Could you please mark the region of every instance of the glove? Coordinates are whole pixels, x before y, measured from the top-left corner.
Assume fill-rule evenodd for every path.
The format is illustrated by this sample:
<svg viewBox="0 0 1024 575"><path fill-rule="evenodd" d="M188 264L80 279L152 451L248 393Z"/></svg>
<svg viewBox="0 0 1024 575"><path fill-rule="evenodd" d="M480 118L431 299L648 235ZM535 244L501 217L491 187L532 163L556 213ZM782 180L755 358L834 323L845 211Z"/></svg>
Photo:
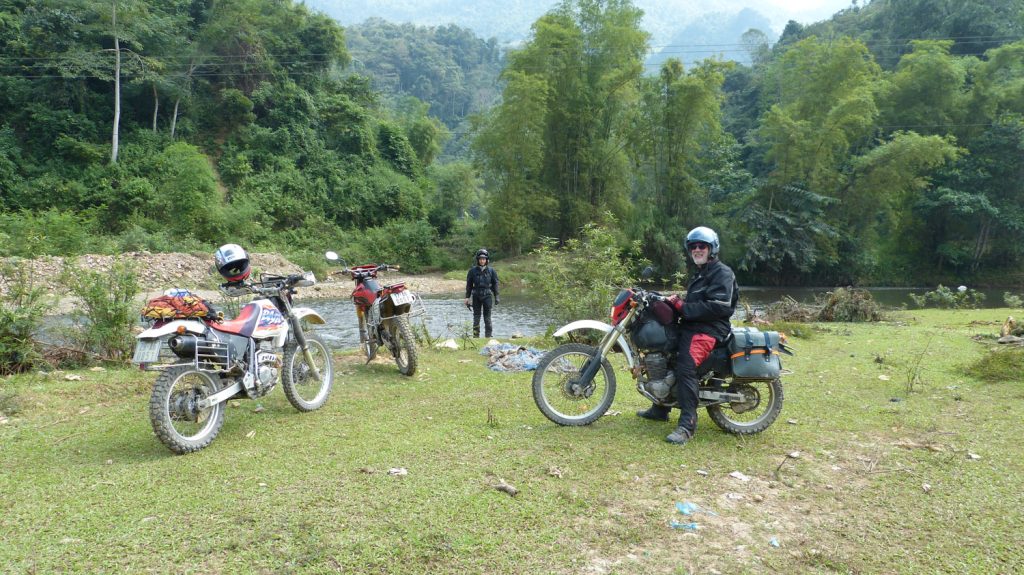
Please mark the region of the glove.
<svg viewBox="0 0 1024 575"><path fill-rule="evenodd" d="M500 299L496 294L495 296L495 305L497 305L500 303Z"/></svg>
<svg viewBox="0 0 1024 575"><path fill-rule="evenodd" d="M464 302L467 309L472 309L471 303L470 302L470 298L465 298L465 300Z"/></svg>
<svg viewBox="0 0 1024 575"><path fill-rule="evenodd" d="M665 300L667 303L672 306L675 311L681 314L683 308L684 302L677 294L674 294Z"/></svg>

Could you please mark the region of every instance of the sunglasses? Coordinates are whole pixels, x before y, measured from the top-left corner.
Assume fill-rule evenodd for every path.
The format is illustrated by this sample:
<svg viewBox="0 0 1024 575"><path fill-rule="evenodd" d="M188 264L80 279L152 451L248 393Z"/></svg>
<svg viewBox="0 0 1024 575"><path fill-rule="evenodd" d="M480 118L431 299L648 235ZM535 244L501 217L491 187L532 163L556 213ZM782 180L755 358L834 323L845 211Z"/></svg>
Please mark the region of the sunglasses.
<svg viewBox="0 0 1024 575"><path fill-rule="evenodd" d="M702 242L695 242L691 244L689 248L691 251L696 250L707 250L711 247L709 244Z"/></svg>

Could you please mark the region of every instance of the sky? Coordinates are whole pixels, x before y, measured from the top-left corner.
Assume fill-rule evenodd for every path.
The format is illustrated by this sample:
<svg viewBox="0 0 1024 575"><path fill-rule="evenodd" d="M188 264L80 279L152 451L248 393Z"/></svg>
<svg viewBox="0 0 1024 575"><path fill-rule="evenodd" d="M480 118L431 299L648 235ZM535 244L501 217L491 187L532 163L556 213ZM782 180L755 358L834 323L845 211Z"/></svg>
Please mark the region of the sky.
<svg viewBox="0 0 1024 575"><path fill-rule="evenodd" d="M514 26L516 35L526 35L532 21L557 4L559 0L465 0L465 17L461 22L459 13L452 17L442 16L449 21L439 21L442 12L450 12L457 3L450 0L304 0L308 6L323 11L339 20L344 25L358 23L371 16L380 17L395 23L410 22L420 25L434 25L451 23L480 32L481 27ZM826 19L839 10L850 7L852 0L633 0L633 4L645 11L643 26L656 38L671 36L671 32L708 13L721 13L734 14L745 8L751 8L768 18L777 36L790 19L806 24ZM480 5L512 6L518 9L511 11L493 10L493 22L485 23L480 21ZM528 22L502 22L511 12L519 14L529 12L532 19ZM861 6L869 0L859 0ZM448 6L445 10L437 10L441 6Z"/></svg>

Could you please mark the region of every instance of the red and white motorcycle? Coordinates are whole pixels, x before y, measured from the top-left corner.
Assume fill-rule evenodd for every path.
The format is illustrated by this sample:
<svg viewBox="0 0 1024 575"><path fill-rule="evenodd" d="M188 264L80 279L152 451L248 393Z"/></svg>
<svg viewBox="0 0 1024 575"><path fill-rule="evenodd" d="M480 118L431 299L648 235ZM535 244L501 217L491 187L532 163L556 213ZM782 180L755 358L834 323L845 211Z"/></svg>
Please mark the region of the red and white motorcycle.
<svg viewBox="0 0 1024 575"><path fill-rule="evenodd" d="M412 377L417 367L417 351L410 318L426 313L421 298L402 283L381 286L376 280L378 272L400 269L398 265L378 264L368 264L351 267L334 252L326 252L327 259L341 264L343 269L333 273L348 275L353 281L355 286L351 295L356 311L359 324L360 346L368 362L375 358L380 347L386 347L393 356L401 374Z"/></svg>
<svg viewBox="0 0 1024 575"><path fill-rule="evenodd" d="M203 449L213 441L224 423L226 400L240 398L256 399L267 395L280 379L287 400L301 412L313 411L323 406L331 392L333 376L331 352L319 335L306 331L308 324L325 324L323 317L312 309L291 305L295 288L314 285L315 280L311 272L286 276L262 275L259 282L241 281L221 288L230 296L253 294L258 298L243 306L235 319L223 321L211 314L200 317L170 317L152 320L151 326L137 336L137 343L132 361L145 371L159 371L149 402L150 421L157 436L172 452L183 454Z"/></svg>

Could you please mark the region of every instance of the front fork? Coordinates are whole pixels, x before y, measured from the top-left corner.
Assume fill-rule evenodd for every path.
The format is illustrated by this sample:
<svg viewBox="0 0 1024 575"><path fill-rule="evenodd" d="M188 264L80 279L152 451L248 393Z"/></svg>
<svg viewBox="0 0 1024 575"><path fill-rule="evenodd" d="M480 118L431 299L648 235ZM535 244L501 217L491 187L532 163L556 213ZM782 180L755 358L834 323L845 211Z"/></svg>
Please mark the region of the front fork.
<svg viewBox="0 0 1024 575"><path fill-rule="evenodd" d="M625 318L617 325L607 332L598 345L596 354L587 360L582 369L579 378L579 384L584 387L589 386L595 376L601 367L603 360L611 351L622 335L626 326L630 325L636 313L637 307L633 307Z"/></svg>
<svg viewBox="0 0 1024 575"><path fill-rule="evenodd" d="M293 333L307 364L318 382L322 379L320 372L316 365L309 348L307 340L301 326L300 320L292 315L291 320Z"/></svg>

